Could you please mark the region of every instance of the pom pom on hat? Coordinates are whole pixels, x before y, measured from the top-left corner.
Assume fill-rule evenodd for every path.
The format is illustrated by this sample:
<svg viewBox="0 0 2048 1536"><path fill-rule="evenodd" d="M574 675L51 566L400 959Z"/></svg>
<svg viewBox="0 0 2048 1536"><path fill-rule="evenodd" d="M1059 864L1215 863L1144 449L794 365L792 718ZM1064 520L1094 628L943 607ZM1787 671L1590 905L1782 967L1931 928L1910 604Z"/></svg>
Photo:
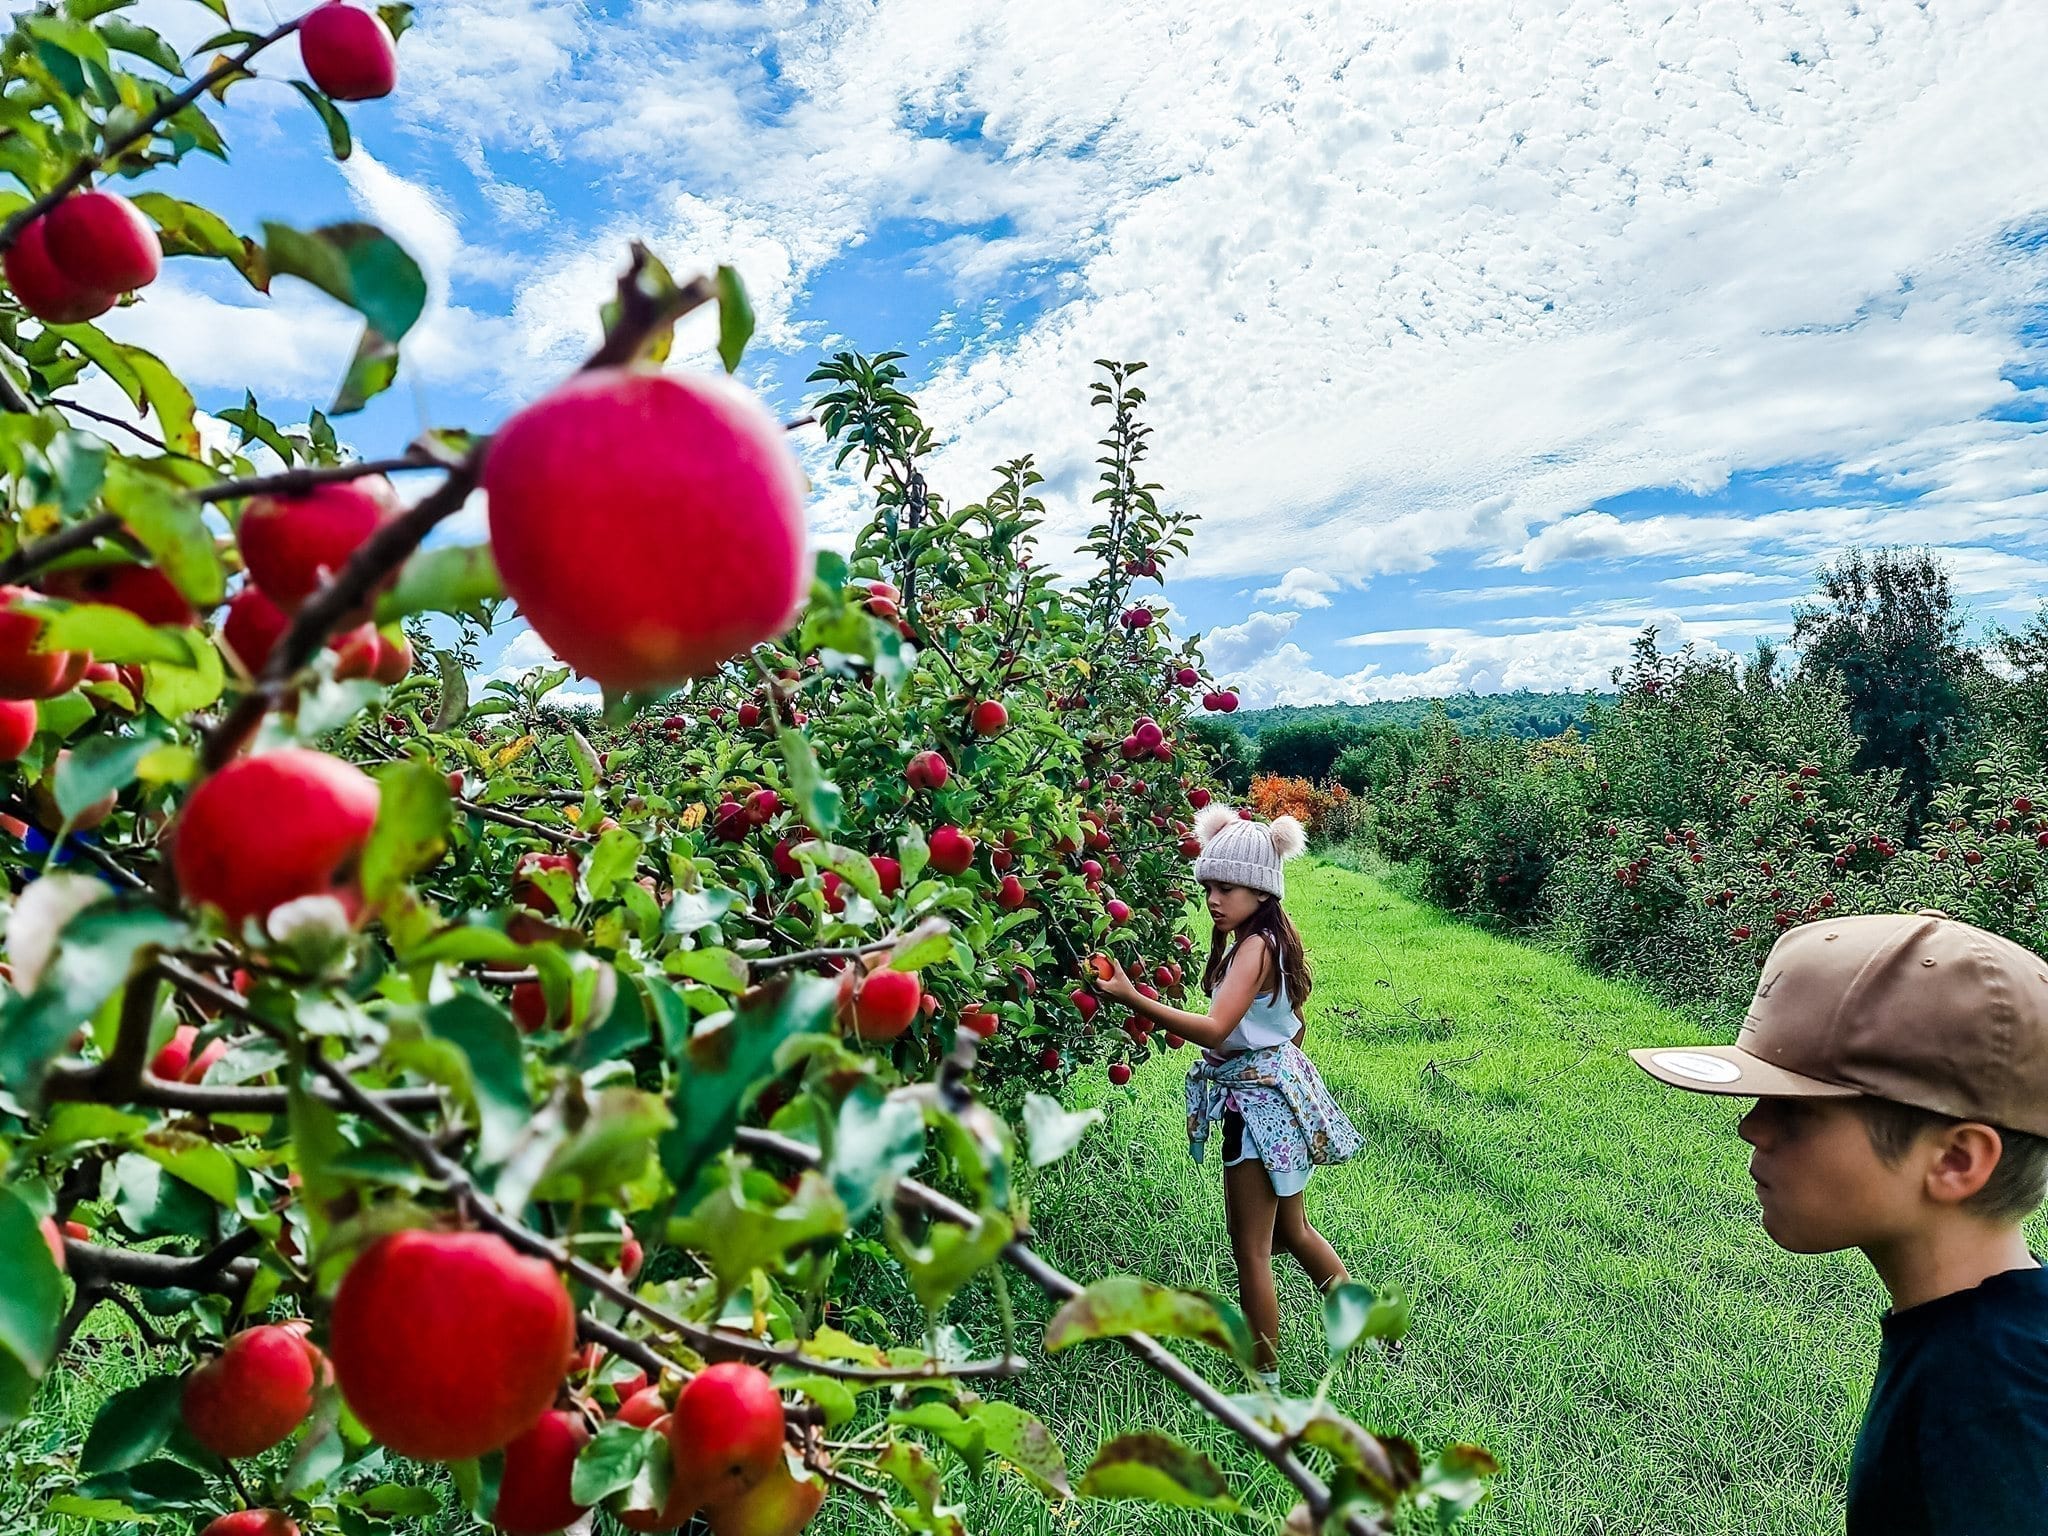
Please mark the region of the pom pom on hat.
<svg viewBox="0 0 2048 1536"><path fill-rule="evenodd" d="M1283 860L1294 857L1305 850L1307 845L1307 834L1299 820L1291 815L1282 815L1267 825L1266 830L1275 851L1279 858Z"/></svg>
<svg viewBox="0 0 2048 1536"><path fill-rule="evenodd" d="M1235 808L1220 802L1212 802L1197 813L1192 824L1196 838L1206 846L1224 826L1240 819Z"/></svg>

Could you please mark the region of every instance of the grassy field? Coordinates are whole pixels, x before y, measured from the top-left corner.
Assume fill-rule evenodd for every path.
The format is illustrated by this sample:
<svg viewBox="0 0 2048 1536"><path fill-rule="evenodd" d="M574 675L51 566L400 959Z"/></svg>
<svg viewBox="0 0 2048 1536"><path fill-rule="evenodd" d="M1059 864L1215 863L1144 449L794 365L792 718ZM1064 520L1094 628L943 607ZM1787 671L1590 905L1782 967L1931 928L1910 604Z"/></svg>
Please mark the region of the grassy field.
<svg viewBox="0 0 2048 1536"><path fill-rule="evenodd" d="M1744 1102L1662 1090L1626 1060L1625 1047L1698 1040L1700 1026L1562 959L1491 936L1396 894L1370 875L1320 862L1290 874L1290 908L1305 934L1316 974L1308 1048L1366 1139L1360 1157L1310 1183L1309 1212L1361 1281L1407 1286L1415 1298L1415 1324L1397 1357L1368 1356L1345 1366L1332 1398L1366 1425L1432 1446L1463 1437L1494 1448L1506 1467L1475 1529L1519 1536L1649 1536L1653 1533L1815 1533L1840 1531L1844 1468L1874 1360L1882 1292L1859 1257L1795 1258L1780 1253L1760 1230L1734 1125ZM1100 1091L1111 1122L1036 1190L1034 1213L1048 1251L1078 1276L1123 1270L1234 1294L1217 1171L1186 1160L1178 1057L1141 1070L1129 1096ZM1053 1424L1073 1462L1084 1464L1096 1435L1156 1423L1206 1447L1270 1509L1284 1509L1283 1490L1118 1351L1099 1345L1050 1362L1019 1394ZM1119 1506L1047 1512L994 1486L973 1508L972 1528L1002 1532L1191 1532L1218 1522ZM1297 1268L1282 1260L1284 1383L1305 1395L1322 1367L1316 1300Z"/></svg>
<svg viewBox="0 0 2048 1536"><path fill-rule="evenodd" d="M1399 895L1368 873L1312 862L1291 875L1291 903L1316 969L1308 1048L1366 1138L1361 1156L1311 1182L1309 1211L1360 1279L1413 1292L1415 1325L1398 1355L1360 1354L1332 1384L1333 1400L1369 1426L1432 1445L1467 1438L1494 1448L1506 1468L1475 1529L1518 1536L1651 1536L1655 1533L1815 1533L1839 1531L1845 1460L1873 1363L1881 1292L1860 1260L1789 1258L1760 1231L1733 1128L1741 1103L1663 1091L1626 1061L1625 1046L1696 1040L1699 1026L1560 958L1491 936ZM1098 1079L1075 1092L1109 1112L1079 1153L1035 1182L1032 1205L1044 1247L1074 1275L1125 1271L1234 1294L1217 1169L1187 1162L1179 1097L1184 1054L1149 1065L1120 1093ZM1113 1345L1091 1345L1048 1361L1014 1391L1054 1427L1078 1473L1100 1437L1157 1425L1211 1452L1272 1530L1288 1502L1278 1481ZM0 1440L0 1529L71 1534L112 1528L48 1520L27 1497L39 1456L82 1428L106 1393L136 1378L119 1315L105 1308L94 1322L101 1362L51 1384L36 1423ZM956 1469L972 1529L1014 1535L1241 1530L1244 1523L1122 1505L1045 1508L1000 1476L974 1492ZM1301 1274L1283 1259L1284 1377L1290 1391L1312 1392L1323 1354L1315 1300ZM986 1295L966 1295L953 1316L983 1348L995 1341ZM878 1531L878 1517L836 1498L814 1530ZM1048 1309L1018 1284L1019 1319L1042 1323ZM449 1536L478 1528L454 1514L430 1527ZM1217 1381L1226 1379L1218 1358L1189 1351Z"/></svg>

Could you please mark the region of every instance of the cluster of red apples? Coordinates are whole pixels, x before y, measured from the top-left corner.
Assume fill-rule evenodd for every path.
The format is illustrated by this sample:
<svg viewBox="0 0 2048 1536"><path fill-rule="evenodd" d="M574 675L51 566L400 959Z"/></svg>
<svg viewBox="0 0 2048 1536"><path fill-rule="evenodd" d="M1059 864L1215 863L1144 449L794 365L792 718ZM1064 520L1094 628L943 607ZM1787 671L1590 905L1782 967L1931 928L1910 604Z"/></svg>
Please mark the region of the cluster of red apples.
<svg viewBox="0 0 2048 1536"><path fill-rule="evenodd" d="M577 1522L587 1511L571 1496L574 1462L606 1411L568 1386L578 1358L572 1298L554 1268L490 1234L409 1229L374 1240L350 1266L335 1294L324 1351L301 1320L245 1328L185 1380L180 1404L184 1423L197 1444L227 1459L258 1456L287 1440L312 1415L319 1392L336 1385L358 1419L386 1449L419 1461L453 1462L500 1452L504 1463L490 1523L507 1536L547 1536ZM743 1362L710 1366L682 1382L635 1377L617 1385L614 1418L657 1435L669 1458L665 1497L659 1508L634 1508L620 1495L612 1512L634 1532L671 1532L700 1514L715 1536L756 1536L797 1531L823 1502L823 1486L792 1474L784 1444L786 1421L782 1399L764 1372ZM275 1510L249 1509L222 1516L204 1536L293 1536L297 1525ZM619 1264L624 1278L639 1266L639 1244L628 1237Z"/></svg>
<svg viewBox="0 0 2048 1536"><path fill-rule="evenodd" d="M34 316L50 324L78 324L107 313L123 294L149 286L159 275L163 252L157 232L129 199L101 189L73 193L25 225L5 254L4 271L17 300ZM386 96L396 84L396 53L390 33L376 13L331 0L303 16L297 28L303 64L314 85L333 100L356 101Z"/></svg>

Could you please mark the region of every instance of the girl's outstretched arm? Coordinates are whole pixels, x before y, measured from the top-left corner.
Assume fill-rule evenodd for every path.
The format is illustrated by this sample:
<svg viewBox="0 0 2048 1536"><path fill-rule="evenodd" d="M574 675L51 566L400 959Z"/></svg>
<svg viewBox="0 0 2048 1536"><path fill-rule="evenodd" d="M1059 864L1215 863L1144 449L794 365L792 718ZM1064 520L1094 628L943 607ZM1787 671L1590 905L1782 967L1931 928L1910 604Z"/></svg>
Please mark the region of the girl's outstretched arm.
<svg viewBox="0 0 2048 1536"><path fill-rule="evenodd" d="M1110 999L1124 1004L1159 1028L1178 1035L1207 1050L1219 1047L1239 1024L1257 996L1267 950L1263 937L1250 937L1237 945L1208 1013L1194 1013L1142 995L1114 957L1108 957L1113 972L1109 978L1098 983L1097 990Z"/></svg>

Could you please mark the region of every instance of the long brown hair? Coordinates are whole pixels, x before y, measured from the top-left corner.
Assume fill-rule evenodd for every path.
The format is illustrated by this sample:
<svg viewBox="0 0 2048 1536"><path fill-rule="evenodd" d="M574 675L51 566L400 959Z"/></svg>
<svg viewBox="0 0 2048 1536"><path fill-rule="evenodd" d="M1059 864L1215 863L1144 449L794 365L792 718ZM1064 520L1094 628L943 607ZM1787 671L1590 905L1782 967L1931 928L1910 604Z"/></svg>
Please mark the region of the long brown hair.
<svg viewBox="0 0 2048 1536"><path fill-rule="evenodd" d="M1260 995L1274 995L1282 980L1293 1012L1301 1018L1313 984L1303 941L1278 897L1265 895L1252 915L1231 934L1219 926L1212 931L1212 942L1203 977L1203 989L1213 995L1236 949L1250 936L1265 937L1276 959L1277 984Z"/></svg>

